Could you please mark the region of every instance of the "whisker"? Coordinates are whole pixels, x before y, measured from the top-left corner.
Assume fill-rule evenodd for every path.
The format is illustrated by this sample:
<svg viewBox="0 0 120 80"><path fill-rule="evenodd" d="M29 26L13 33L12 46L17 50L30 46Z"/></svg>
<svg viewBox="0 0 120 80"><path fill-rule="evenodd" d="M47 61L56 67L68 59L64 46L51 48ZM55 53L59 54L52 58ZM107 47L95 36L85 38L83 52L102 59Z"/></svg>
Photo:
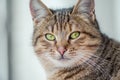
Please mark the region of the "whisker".
<svg viewBox="0 0 120 80"><path fill-rule="evenodd" d="M95 55L96 54L93 54L87 53L87 55L91 56L91 59L96 59L97 63L102 61L102 63L106 63L109 62L109 61L105 59Z"/></svg>
<svg viewBox="0 0 120 80"><path fill-rule="evenodd" d="M103 70L104 67L100 65L99 65L93 60L91 60L93 59L88 57L92 56L94 55L92 55L88 53L87 56L82 57L83 61L84 60L87 58L89 58L89 60L85 62L87 64L92 67L93 67L94 70L92 71L96 70L94 71L99 71L101 73L106 75L102 75L103 77L101 78L107 78L107 77L111 78L111 77L107 72L104 68ZM95 56L93 56L98 58L100 58L96 56ZM100 59L98 59L98 60L99 60ZM96 59L96 61L97 61L97 60Z"/></svg>
<svg viewBox="0 0 120 80"><path fill-rule="evenodd" d="M85 63L91 67L96 67L98 68L94 68L94 71L92 68L93 73L95 71L99 71L98 67L96 65L92 65L94 64L87 61ZM84 59L86 58L81 58Z"/></svg>

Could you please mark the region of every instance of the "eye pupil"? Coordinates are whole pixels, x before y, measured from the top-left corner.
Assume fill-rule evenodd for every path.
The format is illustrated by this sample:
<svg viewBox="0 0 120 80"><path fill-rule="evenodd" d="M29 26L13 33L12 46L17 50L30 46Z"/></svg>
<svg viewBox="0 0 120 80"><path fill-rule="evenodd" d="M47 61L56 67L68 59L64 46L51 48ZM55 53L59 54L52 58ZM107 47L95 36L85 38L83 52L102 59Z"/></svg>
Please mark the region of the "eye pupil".
<svg viewBox="0 0 120 80"><path fill-rule="evenodd" d="M75 33L74 36L77 36L79 34Z"/></svg>

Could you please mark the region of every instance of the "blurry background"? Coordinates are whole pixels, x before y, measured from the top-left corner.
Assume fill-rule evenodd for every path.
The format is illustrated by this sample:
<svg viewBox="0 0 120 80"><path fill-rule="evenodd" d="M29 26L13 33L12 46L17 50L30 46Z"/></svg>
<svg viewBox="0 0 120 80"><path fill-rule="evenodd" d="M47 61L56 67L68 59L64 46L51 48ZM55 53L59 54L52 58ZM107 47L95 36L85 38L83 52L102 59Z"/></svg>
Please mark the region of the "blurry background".
<svg viewBox="0 0 120 80"><path fill-rule="evenodd" d="M32 48L32 36L33 26L31 17L29 9L29 0L1 0L0 3L0 80L46 80L44 70L37 59L34 52ZM95 0L96 2L96 12L97 18L99 22L102 32L115 39L120 41L120 8L119 10L120 4L119 6L120 0Z"/></svg>

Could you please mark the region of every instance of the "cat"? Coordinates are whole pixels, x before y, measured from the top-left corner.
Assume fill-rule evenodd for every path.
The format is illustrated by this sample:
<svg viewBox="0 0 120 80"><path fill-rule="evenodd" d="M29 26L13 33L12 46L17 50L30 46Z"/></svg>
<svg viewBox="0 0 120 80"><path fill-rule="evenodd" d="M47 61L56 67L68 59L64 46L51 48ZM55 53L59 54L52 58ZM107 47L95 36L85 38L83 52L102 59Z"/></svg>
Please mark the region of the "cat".
<svg viewBox="0 0 120 80"><path fill-rule="evenodd" d="M71 8L67 8L55 10L50 9L40 0L30 0L30 9L33 20L34 27L33 40L33 45L36 55L45 69L47 76L47 80L120 80L120 43L108 37L100 31L98 23L95 14L95 5L94 0L78 0L77 4Z"/></svg>

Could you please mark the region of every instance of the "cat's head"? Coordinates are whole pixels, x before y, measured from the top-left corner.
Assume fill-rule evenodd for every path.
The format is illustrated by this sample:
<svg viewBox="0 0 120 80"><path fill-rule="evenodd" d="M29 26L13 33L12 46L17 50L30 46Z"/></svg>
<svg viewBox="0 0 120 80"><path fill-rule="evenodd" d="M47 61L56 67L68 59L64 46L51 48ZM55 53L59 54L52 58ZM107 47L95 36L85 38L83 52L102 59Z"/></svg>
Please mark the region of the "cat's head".
<svg viewBox="0 0 120 80"><path fill-rule="evenodd" d="M37 55L40 59L43 64L48 66L49 65L56 67L69 67L82 64L84 62L88 60L95 53L101 43L101 35L95 18L94 7L94 0L78 0L78 2L74 8L72 9L64 9L53 11L47 8L41 1L42 0L31 0L30 3L30 7L31 13L33 18L34 26L33 43L34 49Z"/></svg>

